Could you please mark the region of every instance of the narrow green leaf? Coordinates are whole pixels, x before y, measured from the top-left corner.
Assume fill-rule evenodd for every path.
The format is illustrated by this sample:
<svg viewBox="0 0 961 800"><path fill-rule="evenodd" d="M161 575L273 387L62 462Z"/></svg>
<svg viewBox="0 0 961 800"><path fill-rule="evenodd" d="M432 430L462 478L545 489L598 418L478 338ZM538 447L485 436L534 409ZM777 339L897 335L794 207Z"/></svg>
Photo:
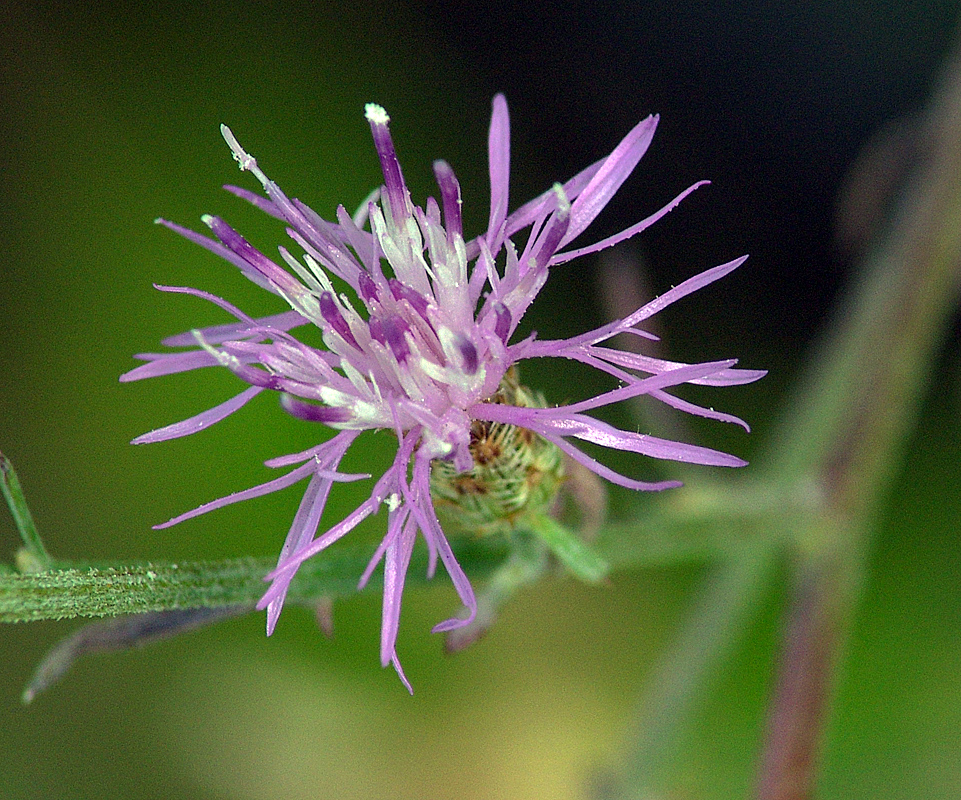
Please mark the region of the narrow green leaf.
<svg viewBox="0 0 961 800"><path fill-rule="evenodd" d="M548 516L535 514L524 520L532 531L575 576L586 582L597 583L607 575L609 566L590 546L575 533Z"/></svg>
<svg viewBox="0 0 961 800"><path fill-rule="evenodd" d="M50 568L52 561L41 540L24 495L18 478L11 462L4 454L0 452L0 487L2 491L24 543L23 555L18 554L18 566L25 571L42 571Z"/></svg>

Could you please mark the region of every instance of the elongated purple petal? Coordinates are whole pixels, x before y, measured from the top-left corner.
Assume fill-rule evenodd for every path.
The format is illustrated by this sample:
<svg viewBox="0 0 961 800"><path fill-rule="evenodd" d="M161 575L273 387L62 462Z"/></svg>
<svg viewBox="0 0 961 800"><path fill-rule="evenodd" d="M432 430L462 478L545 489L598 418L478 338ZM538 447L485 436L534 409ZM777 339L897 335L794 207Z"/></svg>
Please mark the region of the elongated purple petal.
<svg viewBox="0 0 961 800"><path fill-rule="evenodd" d="M278 294L277 289L259 272L243 259L219 242L175 223L159 218L155 222L177 233L238 267L244 276L260 287L274 294Z"/></svg>
<svg viewBox="0 0 961 800"><path fill-rule="evenodd" d="M281 561L302 542L311 540L315 534L326 503L332 481L315 472L308 484L280 554ZM289 579L285 582L280 582L284 588L267 607L266 632L269 637L273 634L283 606L289 584Z"/></svg>
<svg viewBox="0 0 961 800"><path fill-rule="evenodd" d="M548 433L540 433L546 440L552 443L573 459L607 481L626 488L641 491L660 491L682 486L681 481L669 480L654 482L646 482L629 478L600 463L559 436Z"/></svg>
<svg viewBox="0 0 961 800"><path fill-rule="evenodd" d="M745 466L747 462L734 456L708 448L671 441L648 435L624 431L585 415L574 415L564 419L538 419L535 427L562 436L571 436L609 448L638 453L655 458L712 466L738 467Z"/></svg>
<svg viewBox="0 0 961 800"><path fill-rule="evenodd" d="M280 292L291 298L296 298L305 293L304 287L286 271L257 250L243 237L220 218L212 215L204 215L201 220L207 224L226 248L254 271L258 273Z"/></svg>
<svg viewBox="0 0 961 800"><path fill-rule="evenodd" d="M265 608L272 602L282 596L286 591L290 581L301 564L309 558L325 549L348 533L374 512L377 504L367 501L356 509L351 514L320 537L312 541L309 546L303 548L294 553L265 576L265 580L271 581L271 585L258 602L256 608L259 610Z"/></svg>
<svg viewBox="0 0 961 800"><path fill-rule="evenodd" d="M638 234L656 222L679 205L681 201L698 188L709 183L708 181L701 181L684 190L669 203L653 214L619 233L591 245L555 255L550 262L552 266L561 264L587 254L591 254L624 241ZM573 240L568 232L567 241Z"/></svg>
<svg viewBox="0 0 961 800"><path fill-rule="evenodd" d="M132 440L131 444L143 444L169 440L199 432L222 420L242 407L263 390L260 386L252 386L234 397L189 419L178 422L139 436Z"/></svg>
<svg viewBox="0 0 961 800"><path fill-rule="evenodd" d="M184 521L232 504L265 495L282 489L293 484L306 477L314 471L313 463L308 463L285 475L254 487L240 491L207 503L173 518L167 522L152 527L156 529L162 529L170 527Z"/></svg>
<svg viewBox="0 0 961 800"><path fill-rule="evenodd" d="M143 379L178 373L211 366L219 366L220 362L211 354L202 350L177 353L154 353L136 354L136 358L150 362L141 365L121 375L119 382L131 382Z"/></svg>
<svg viewBox="0 0 961 800"><path fill-rule="evenodd" d="M209 344L216 345L232 339L244 338L251 334L251 324L246 322L236 322L199 329L203 339ZM311 322L298 312L293 310L253 320L254 326L258 329L275 329L279 331L287 331ZM163 345L170 347L196 346L197 342L192 330L183 333L167 337L162 340Z"/></svg>
<svg viewBox="0 0 961 800"><path fill-rule="evenodd" d="M396 658L395 647L399 624L404 583L414 544L417 526L413 518L408 518L405 523L399 536L395 537L387 547L384 560L384 587L381 636L381 662L384 667Z"/></svg>
<svg viewBox="0 0 961 800"><path fill-rule="evenodd" d="M666 392L658 391L651 391L651 396L680 411L694 415L718 421L737 424L750 433L750 427L745 421L734 415L716 411L712 408L706 408L676 397Z"/></svg>
<svg viewBox="0 0 961 800"><path fill-rule="evenodd" d="M487 242L491 250L495 252L499 249L503 236L503 227L506 220L509 198L510 140L509 115L506 100L501 93L494 97L488 144L489 172L491 187L491 198Z"/></svg>
<svg viewBox="0 0 961 800"><path fill-rule="evenodd" d="M592 355L611 363L631 369L651 373L669 371L688 366L687 364L604 347L595 347L590 350ZM708 386L731 386L752 383L767 374L767 370L735 369L723 369L706 377L689 380L692 384Z"/></svg>
<svg viewBox="0 0 961 800"><path fill-rule="evenodd" d="M410 518L410 509L404 505L388 512L388 521L385 534L368 563L358 582L358 591L365 588L377 567L384 558L388 548L395 542L403 527Z"/></svg>
<svg viewBox="0 0 961 800"><path fill-rule="evenodd" d="M604 393L588 400L570 405L552 408L543 410L547 416L556 417L598 408L671 386L676 386L710 374L736 363L732 360L727 360L685 366L649 377L612 391Z"/></svg>
<svg viewBox="0 0 961 800"><path fill-rule="evenodd" d="M547 197L553 191L552 189L524 204L509 216L505 222L504 231L505 236L509 237L529 226L537 219ZM578 197L580 193L602 167L606 159L600 159L563 184L564 193L570 200ZM479 241L473 240L467 249L468 258L476 258L479 248Z"/></svg>
<svg viewBox="0 0 961 800"><path fill-rule="evenodd" d="M354 440L360 435L361 431L353 430L344 430L328 441L300 452L270 459L264 462L269 468L279 468L313 459L319 464L326 466L335 465L346 451Z"/></svg>
<svg viewBox="0 0 961 800"><path fill-rule="evenodd" d="M477 602L470 582L454 555L438 521L431 499L429 481L430 463L427 458L418 457L414 462L413 489L418 494L422 504L415 505L412 509L425 536L436 546L438 554L447 571L462 602L468 611L468 616L463 618L456 617L435 625L432 632L443 632L466 626L475 618L477 611Z"/></svg>
<svg viewBox="0 0 961 800"><path fill-rule="evenodd" d="M709 269L692 277L646 304L626 318L609 323L594 330L556 343L558 347L558 352L551 352L548 348L536 343L529 344L525 342L510 348L517 358L528 357L527 352L545 355L566 355L559 350L568 349L582 345L594 345L607 340L620 333L637 332L634 326L695 291L727 275L746 261L749 256L743 256L734 260Z"/></svg>
<svg viewBox="0 0 961 800"><path fill-rule="evenodd" d="M222 187L230 193L250 203L263 212L279 220L284 220L284 216L272 201L244 188L228 184Z"/></svg>
<svg viewBox="0 0 961 800"><path fill-rule="evenodd" d="M570 223L564 242L569 242L578 236L599 214L631 173L650 145L658 122L658 117L653 114L635 126L604 161L600 168L577 198L572 202Z"/></svg>
<svg viewBox="0 0 961 800"><path fill-rule="evenodd" d="M707 270L687 280L656 298L628 317L621 321L621 325L625 328L633 326L657 313L682 298L724 277L739 267L748 259L746 255Z"/></svg>

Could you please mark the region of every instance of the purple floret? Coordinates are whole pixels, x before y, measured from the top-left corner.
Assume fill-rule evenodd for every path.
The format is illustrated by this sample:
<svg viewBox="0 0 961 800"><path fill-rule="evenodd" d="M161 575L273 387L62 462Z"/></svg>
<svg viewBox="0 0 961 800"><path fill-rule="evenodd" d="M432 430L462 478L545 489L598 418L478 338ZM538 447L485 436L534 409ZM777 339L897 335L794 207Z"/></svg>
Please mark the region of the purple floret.
<svg viewBox="0 0 961 800"><path fill-rule="evenodd" d="M288 414L337 430L333 438L304 452L269 460L269 468L295 467L282 477L213 501L168 521L163 527L310 479L259 608L267 608L267 632L273 632L291 581L301 565L387 506L386 533L359 581L363 587L381 561L385 562L381 662L393 665L409 690L395 650L405 576L418 533L426 540L431 575L440 559L468 613L437 624L434 631L450 631L470 624L478 610L475 595L440 526L431 495L431 465L445 460L460 474L475 466L470 448L472 424L505 423L532 431L602 478L632 489L657 490L680 485L675 481L645 482L617 473L576 447L572 440L663 459L719 466L741 466L746 462L715 450L618 429L585 412L645 394L689 413L748 426L735 417L677 398L667 390L685 383L725 387L757 380L764 372L734 369L735 359L690 365L648 357L606 346L618 333L653 338L636 326L665 307L733 271L744 257L698 274L621 320L566 340L510 339L554 266L627 240L660 219L702 183L689 187L661 209L618 234L588 246L564 249L587 229L624 182L649 147L658 122L654 115L637 124L608 156L509 214L509 121L506 100L494 97L488 149L491 192L488 230L468 241L463 238L460 185L446 161L433 164L442 202L429 198L423 209L412 204L382 107L367 105L367 116L385 182L351 218L341 206L329 222L272 183L226 127L221 130L239 165L258 179L267 197L233 186L227 190L286 224L289 237L304 251L300 260L280 246L278 262L261 253L219 217L202 217L216 239L163 220L157 221L238 267L245 277L288 302L291 310L255 320L222 299L194 289L157 286L164 291L193 294L215 303L238 321L168 337L164 344L191 350L138 355L145 363L120 378L128 381L220 365L249 385L238 395L189 419L140 436L134 443L157 442L198 432L232 414L264 390L277 391ZM552 408L522 407L492 400L512 366L532 357L576 360L612 375L620 387L580 402ZM398 452L365 501L345 518L317 534L332 485L370 477L337 471L343 456L364 430L393 430ZM323 350L302 343L289 332L305 324L321 329ZM347 284L354 296L336 290L331 276ZM510 238L529 230L520 249Z"/></svg>

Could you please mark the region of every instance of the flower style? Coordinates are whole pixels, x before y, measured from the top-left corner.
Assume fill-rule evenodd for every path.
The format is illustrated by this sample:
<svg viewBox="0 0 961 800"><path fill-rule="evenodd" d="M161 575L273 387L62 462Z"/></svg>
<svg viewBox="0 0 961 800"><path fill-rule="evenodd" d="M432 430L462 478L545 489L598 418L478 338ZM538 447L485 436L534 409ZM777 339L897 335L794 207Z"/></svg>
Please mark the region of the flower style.
<svg viewBox="0 0 961 800"><path fill-rule="evenodd" d="M714 450L617 429L585 412L645 394L683 411L748 426L737 418L678 399L666 390L683 383L722 386L756 381L764 372L733 369L735 359L686 365L602 346L618 333L655 338L635 327L656 312L737 268L746 256L703 272L621 319L567 340L539 340L534 334L512 344L511 337L554 266L627 240L665 215L701 184L688 188L660 210L618 234L586 247L567 249L601 211L646 152L658 122L654 115L637 124L608 156L508 215L509 121L505 98L494 97L489 142L491 201L487 232L467 242L462 235L460 187L450 166L442 160L433 164L442 202L429 198L423 208L413 205L392 143L385 109L371 103L365 108L385 181L351 218L341 205L331 223L272 183L226 127L221 130L237 162L261 182L267 197L231 185L224 188L286 224L289 236L303 251L302 262L281 245L278 252L289 270L262 254L219 217L203 216L215 240L163 219L157 221L235 265L248 279L287 302L291 310L255 320L223 299L192 288L157 286L161 290L205 297L238 321L167 338L164 345L193 349L136 356L146 363L121 376L124 382L221 364L249 385L242 393L189 419L138 437L133 443L156 442L196 433L234 413L266 388L280 393L281 406L291 415L336 429L335 436L306 451L265 461L268 467L295 467L282 477L213 501L168 521L162 528L236 502L260 496L309 478L306 490L258 608L267 608L267 633L273 632L291 580L301 564L336 541L386 505L386 533L359 582L363 587L380 561L385 561L381 661L393 664L408 689L395 649L405 575L418 531L427 543L431 575L439 557L468 613L439 623L433 631L450 631L470 623L478 609L474 591L453 553L436 514L432 488L480 465L478 431L521 430L557 455L546 459L556 467L563 455L615 484L644 491L680 485L673 481L648 483L615 472L573 445L571 439L664 459L719 466L741 466L743 460ZM319 523L333 483L370 477L337 471L343 456L363 430L393 430L398 442L396 457L358 508L318 536ZM610 374L621 386L576 404L548 407L516 383L514 364L541 357L574 359ZM300 343L289 331L309 323L321 329L325 350ZM551 490L537 495L543 507L561 481L556 468ZM509 238L530 229L520 251Z"/></svg>

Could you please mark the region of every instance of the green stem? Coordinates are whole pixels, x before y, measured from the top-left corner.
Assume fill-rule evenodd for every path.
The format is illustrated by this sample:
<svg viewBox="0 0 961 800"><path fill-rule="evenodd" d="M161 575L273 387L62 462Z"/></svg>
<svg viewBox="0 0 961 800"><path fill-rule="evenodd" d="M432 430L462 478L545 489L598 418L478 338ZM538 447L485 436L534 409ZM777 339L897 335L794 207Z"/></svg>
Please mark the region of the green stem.
<svg viewBox="0 0 961 800"><path fill-rule="evenodd" d="M524 519L524 523L547 547L558 560L579 579L589 583L598 583L608 574L609 566L590 545L585 542L574 532L544 514L530 514Z"/></svg>
<svg viewBox="0 0 961 800"><path fill-rule="evenodd" d="M255 604L267 589L263 577L276 566L276 559L246 558L220 561L162 564L122 565L98 567L57 563L54 569L40 573L0 575L0 622L20 622L77 617L98 617L192 608ZM344 544L326 552L324 558L310 560L304 564L291 584L286 600L292 603L312 604L322 597L338 597L357 593L357 580L370 558L370 549ZM506 544L474 540L458 542L453 548L458 557L471 565L473 575L484 579L502 562L506 554ZM407 580L408 585L426 585L427 554L416 553ZM379 585L373 579L370 589Z"/></svg>
<svg viewBox="0 0 961 800"><path fill-rule="evenodd" d="M20 622L77 617L92 617L256 603L265 591L264 577L277 562L269 558L246 558L208 562L99 564L52 561L43 569L0 572L0 622ZM653 496L643 516L630 523L615 523L604 528L596 545L590 547L551 520L537 524L536 534L579 578L594 582L606 574L607 563L614 570L708 561L738 553L746 542L756 539L772 512L773 496L743 487L734 493L730 486L703 484L679 493ZM324 597L340 597L356 593L356 579L363 571L372 552L371 547L344 542L302 565L288 593L289 602L311 604ZM473 580L486 580L501 567L510 547L498 537L475 539L458 537L451 540L456 557ZM416 550L407 581L409 586L426 585L426 558ZM14 484L21 519L29 519L29 512L18 485ZM33 564L45 550L37 537L31 551Z"/></svg>

